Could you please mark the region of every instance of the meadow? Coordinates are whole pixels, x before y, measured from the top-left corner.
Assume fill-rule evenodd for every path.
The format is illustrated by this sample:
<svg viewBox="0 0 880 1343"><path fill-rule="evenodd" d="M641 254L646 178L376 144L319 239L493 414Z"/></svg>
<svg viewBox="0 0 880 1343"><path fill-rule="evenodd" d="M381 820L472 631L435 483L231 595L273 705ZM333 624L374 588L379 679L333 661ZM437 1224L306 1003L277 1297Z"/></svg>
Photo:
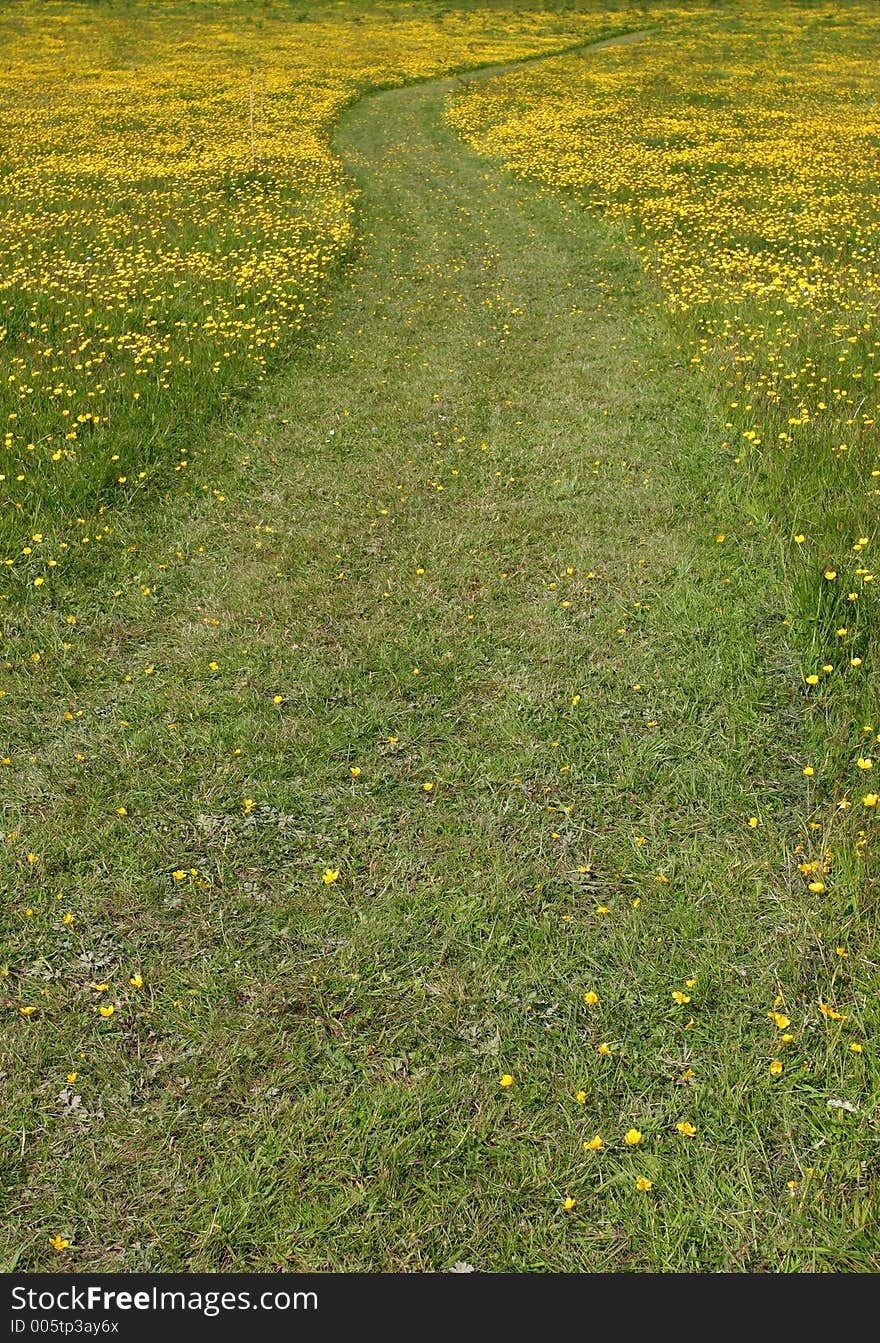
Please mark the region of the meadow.
<svg viewBox="0 0 880 1343"><path fill-rule="evenodd" d="M96 0L1 3L0 400L5 438L0 485L2 1036L0 1267L6 1270L872 1271L878 1267L876 826L880 715L873 675L878 618L871 561L879 487L877 328L878 9L866 4L641 7Z"/></svg>
<svg viewBox="0 0 880 1343"><path fill-rule="evenodd" d="M190 5L10 5L3 10L0 38L16 58L2 70L5 135L2 187L4 379L5 486L9 501L2 538L13 589L45 578L56 547L79 539L68 523L79 513L115 510L167 479L171 443L182 456L192 451L191 430L225 398L259 381L318 308L326 278L351 246L353 197L342 166L331 151L327 131L346 104L364 90L569 44L616 27L605 14L561 16L537 13L423 12L393 5L372 14L333 5L317 19L290 6L209 3ZM22 560L16 512L54 529ZM63 93L53 87L60 68L64 76Z"/></svg>

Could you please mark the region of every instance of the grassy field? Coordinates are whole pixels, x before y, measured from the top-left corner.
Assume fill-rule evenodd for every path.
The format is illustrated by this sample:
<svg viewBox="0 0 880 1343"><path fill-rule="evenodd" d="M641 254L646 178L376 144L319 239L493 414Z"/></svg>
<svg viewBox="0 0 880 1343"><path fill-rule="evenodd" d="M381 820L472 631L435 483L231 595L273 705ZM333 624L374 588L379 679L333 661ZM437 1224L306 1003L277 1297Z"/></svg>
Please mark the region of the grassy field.
<svg viewBox="0 0 880 1343"><path fill-rule="evenodd" d="M256 8L218 3L187 11L193 43L168 65L177 8L113 6L101 75L51 103L44 24L62 52L83 52L98 5L3 6L0 24L20 25L22 74L5 68L0 94L41 147L5 161L1 312L11 439L0 518L8 551L3 625L3 981L3 1269L446 1271L463 1262L483 1271L871 1271L877 1267L877 959L870 746L880 727L871 687L875 619L863 553L873 538L871 402L855 395L873 347L875 213L869 185L841 150L844 103L855 126L873 103L869 10L533 12L517 6L438 6ZM754 84L740 72L744 42L764 60L769 45L825 113L837 183L811 189L851 224L846 303L812 264L821 304L786 303L777 343L757 340L769 296L713 287L720 226L785 179L779 163L751 173L712 126L717 104L754 145ZM647 27L642 39L483 78L438 79L438 29L449 66L484 65ZM813 430L792 427L783 354L844 390ZM636 157L635 125L667 195L652 215L635 181L606 181L586 153L602 134L619 169ZM749 218L736 238L746 285L769 274L766 234ZM672 121L692 126L690 193L669 188ZM706 189L721 206L708 230L673 209ZM764 108L783 147L803 104ZM829 224L813 252L840 271ZM346 48L348 65L319 79L327 51ZM163 128L139 165L139 123ZM676 301L701 267L706 296ZM848 379L821 362L846 345ZM88 226L100 213L105 244L92 251ZM794 222L777 252L797 256Z"/></svg>

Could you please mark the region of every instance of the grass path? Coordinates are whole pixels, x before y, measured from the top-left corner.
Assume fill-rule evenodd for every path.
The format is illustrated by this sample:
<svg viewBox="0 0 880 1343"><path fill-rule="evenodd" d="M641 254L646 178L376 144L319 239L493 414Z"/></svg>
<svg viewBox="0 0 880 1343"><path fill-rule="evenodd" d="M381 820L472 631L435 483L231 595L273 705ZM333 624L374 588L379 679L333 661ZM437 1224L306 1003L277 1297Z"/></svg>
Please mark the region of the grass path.
<svg viewBox="0 0 880 1343"><path fill-rule="evenodd" d="M21 720L33 743L18 819L47 872L46 901L19 925L52 970L39 1013L13 1027L15 1078L5 1178L18 1267L56 1265L45 1239L60 1230L74 1242L75 1268L443 1270L462 1259L484 1270L754 1269L867 1263L859 1219L811 1206L789 1193L827 1111L803 1083L769 1077L774 997L803 976L808 912L782 897L746 819L780 791L788 692L775 642L770 545L736 502L707 390L693 380L621 240L574 204L547 197L469 153L442 123L442 83L370 95L345 114L337 145L360 185L363 244L312 346L192 463L189 492L120 543L113 573L98 567L61 675L48 649ZM99 1017L94 981L117 1010Z"/></svg>

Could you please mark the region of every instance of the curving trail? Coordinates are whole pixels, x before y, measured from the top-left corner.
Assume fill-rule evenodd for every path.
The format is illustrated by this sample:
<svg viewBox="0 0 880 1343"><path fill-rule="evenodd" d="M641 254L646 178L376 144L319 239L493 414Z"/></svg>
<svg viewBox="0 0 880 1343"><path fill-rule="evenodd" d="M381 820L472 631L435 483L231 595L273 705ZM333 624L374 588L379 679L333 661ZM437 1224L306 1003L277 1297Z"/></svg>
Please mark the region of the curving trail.
<svg viewBox="0 0 880 1343"><path fill-rule="evenodd" d="M451 79L367 96L344 115L336 146L360 188L362 247L319 342L275 392L277 421L265 433L278 462L272 514L296 520L289 553L308 557L280 587L271 581L253 601L292 632L310 691L290 741L298 779L350 880L308 901L311 945L349 1009L303 1048L307 1086L295 1119L302 1182L295 1211L281 1198L301 1262L312 1266L437 1268L462 1259L493 1269L733 1267L774 1254L775 1212L758 1213L745 1250L738 1220L716 1210L772 1178L780 1159L771 1142L736 1137L751 1130L751 1026L742 1004L743 976L761 1012L774 996L775 942L787 918L762 897L767 882L743 838L770 760L778 751L778 689L766 681L764 541L715 542L737 505L719 444L724 435L621 238L575 204L540 192L462 146L442 120ZM598 1172L584 1167L583 1126L617 1135L636 1122L673 1134L684 1103L675 1083L691 1061L714 1080L700 1118L737 1151L721 1195L699 1162L668 1199L643 1246L628 1234L636 1162L625 1159L585 1224L569 1230L547 1211L571 1185L589 1200ZM714 999L693 1036L670 994L701 973ZM628 1060L596 1077L595 1048L607 1035ZM365 769L350 797L328 803L352 762ZM595 984L607 1009L593 1023L580 999ZM499 1097L498 1076L509 1069L522 1093ZM666 1162L662 1140L643 1166L656 1176ZM587 1114L571 1100L580 1085L588 1089Z"/></svg>
<svg viewBox="0 0 880 1343"><path fill-rule="evenodd" d="M77 1162L72 1208L114 1247L144 1242L147 1268L444 1270L460 1259L486 1270L718 1269L784 1262L776 1194L756 1206L752 1190L772 1186L789 1141L755 1119L754 1071L765 1072L763 1031L790 929L746 824L780 744L763 634L770 568L762 539L715 542L737 509L715 419L622 239L573 201L545 195L467 150L442 121L450 80L369 95L344 115L337 147L359 184L362 245L315 341L236 423L223 490L205 494L186 530L193 565L170 587L162 622L128 631L141 656L180 690L152 709L163 736L107 737L107 777L148 772L180 827L131 827L132 855L160 874L116 897L114 934L141 949L145 980L168 996L147 1037L117 1055L118 1078L148 1090L128 1123L148 1225L136 1235L105 1177L131 1158L111 1147L46 1149L46 1164ZM697 1112L697 1096L679 1080L689 1066L699 1078L699 1146L683 1147L674 1123ZM211 874L211 888L182 896L166 874L192 865ZM598 1131L610 1147L601 1165L582 1143ZM694 976L693 1006L676 1008L672 995ZM646 1172L657 1186L657 1205L633 1191ZM137 1267L135 1249L92 1262ZM637 1152L621 1144L633 1124L646 1134ZM574 1220L559 1211L569 1193L585 1211ZM204 692L208 658L221 670Z"/></svg>

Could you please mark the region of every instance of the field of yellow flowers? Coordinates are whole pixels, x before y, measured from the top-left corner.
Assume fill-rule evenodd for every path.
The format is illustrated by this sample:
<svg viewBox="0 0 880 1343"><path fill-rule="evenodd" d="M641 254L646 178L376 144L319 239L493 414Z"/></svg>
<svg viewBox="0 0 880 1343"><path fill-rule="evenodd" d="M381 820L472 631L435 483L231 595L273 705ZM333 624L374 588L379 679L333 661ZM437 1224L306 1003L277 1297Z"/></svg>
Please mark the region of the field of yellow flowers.
<svg viewBox="0 0 880 1343"><path fill-rule="evenodd" d="M0 197L0 321L5 447L3 483L8 500L0 532L11 588L47 581L77 538L68 521L88 509L112 509L186 463L192 427L212 399L233 396L260 378L317 308L328 273L353 243L353 196L327 135L340 110L362 90L571 44L616 27L607 15L461 11L435 14L395 5L365 13L338 7L316 19L290 8L208 3L197 5L6 5L0 13L0 41L15 57L0 73L6 131ZM40 516L44 536L23 558L21 519Z"/></svg>
<svg viewBox="0 0 880 1343"><path fill-rule="evenodd" d="M735 16L675 15L644 45L562 57L456 94L447 111L453 126L483 152L499 155L516 171L555 188L583 193L590 206L621 225L683 335L690 365L710 379L727 411L720 449L730 453L752 490L759 492L778 543L787 615L797 626L796 637L813 731L808 820L825 832L837 812L853 810L846 827L869 825L876 801L868 764L879 707L871 675L871 643L877 624L871 553L878 504L880 388L878 205L874 158L878 134L876 60L880 44L880 16L873 6L818 6L803 10L740 9Z"/></svg>
<svg viewBox="0 0 880 1343"><path fill-rule="evenodd" d="M880 16L867 4L644 7L215 0L0 0L0 372L5 447L0 462L0 890L1 1269L249 1271L871 1271L878 1267L876 826L880 740L872 554L880 496L876 148Z"/></svg>

